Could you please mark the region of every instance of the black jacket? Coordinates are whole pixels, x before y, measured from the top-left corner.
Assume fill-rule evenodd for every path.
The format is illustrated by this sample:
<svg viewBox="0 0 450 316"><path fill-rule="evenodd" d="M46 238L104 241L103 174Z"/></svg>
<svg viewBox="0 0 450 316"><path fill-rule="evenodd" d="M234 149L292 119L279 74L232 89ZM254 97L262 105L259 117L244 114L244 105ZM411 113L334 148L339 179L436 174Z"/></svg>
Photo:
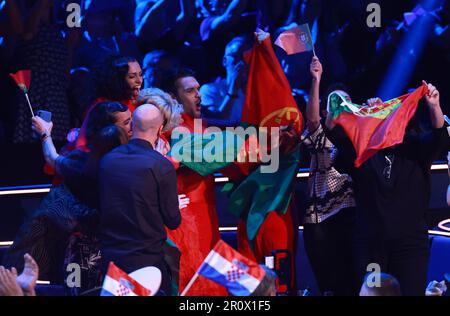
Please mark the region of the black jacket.
<svg viewBox="0 0 450 316"><path fill-rule="evenodd" d="M99 179L100 183L100 227L102 247L102 260L104 269L110 261L114 261L117 266L128 273L145 266L154 265L163 260L163 254L162 247L167 237L164 225L171 229L175 229L181 224L181 217L179 209L176 176L175 169L169 161L151 147L149 142L139 139L133 139L127 144L121 146L104 156L100 163Z"/></svg>

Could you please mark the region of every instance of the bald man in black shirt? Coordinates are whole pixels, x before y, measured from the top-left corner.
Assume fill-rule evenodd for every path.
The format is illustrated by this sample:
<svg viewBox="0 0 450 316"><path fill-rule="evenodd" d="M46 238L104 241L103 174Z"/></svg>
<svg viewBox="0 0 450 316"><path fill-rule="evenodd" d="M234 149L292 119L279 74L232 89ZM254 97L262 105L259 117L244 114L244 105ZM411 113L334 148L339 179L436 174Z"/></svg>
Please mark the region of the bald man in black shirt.
<svg viewBox="0 0 450 316"><path fill-rule="evenodd" d="M156 106L146 104L137 108L133 114L133 136L129 143L121 146L109 153L101 160L100 169L100 192L101 218L100 225L102 248L102 264L104 271L111 260L119 267L128 273L147 266L154 266L160 269L162 274L162 282L159 294L166 295L170 293L171 276L167 265L164 261L163 246L167 236L164 225L171 229L175 229L181 224L181 217L179 209L175 169L169 161L154 149L164 121L162 114Z"/></svg>

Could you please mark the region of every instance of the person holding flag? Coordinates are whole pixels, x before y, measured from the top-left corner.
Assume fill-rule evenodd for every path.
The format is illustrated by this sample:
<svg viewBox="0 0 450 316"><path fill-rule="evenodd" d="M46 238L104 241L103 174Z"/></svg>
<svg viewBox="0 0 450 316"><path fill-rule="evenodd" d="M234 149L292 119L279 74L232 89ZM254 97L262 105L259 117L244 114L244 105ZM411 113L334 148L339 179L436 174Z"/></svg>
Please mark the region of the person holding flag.
<svg viewBox="0 0 450 316"><path fill-rule="evenodd" d="M326 137L323 124L325 123L320 116L319 95L320 83L322 75L322 65L317 57L313 56L310 66L312 81L308 104L306 109L307 127L301 138L302 144L306 146L311 155L310 175L308 188L309 202L303 219L305 248L321 293L325 295L347 296L356 294L356 286L354 281L354 258L353 243L355 220L355 205L352 180L348 174L338 172L335 167L337 150L333 143Z"/></svg>
<svg viewBox="0 0 450 316"><path fill-rule="evenodd" d="M412 93L384 102L377 98L369 100L367 105L361 106L353 103L337 90L328 96L328 107L329 111L326 123L326 135L336 146L338 150L337 160L342 163L341 171L347 172L353 178L355 198L357 209L356 242L357 260L356 272L361 284L364 274L373 270L375 263L383 272L391 274L399 280L402 294L408 296L421 296L425 294L429 253L429 245L425 213L430 195L430 170L432 162L442 150L449 147L448 134L444 126L444 119L440 105L439 92L436 87L423 81L422 85ZM418 123L419 116L416 112L419 101L423 98L429 115L432 131L422 132Z"/></svg>
<svg viewBox="0 0 450 316"><path fill-rule="evenodd" d="M255 126L272 127L289 126L288 137L281 141L280 146L287 149L281 151L279 167L274 173L265 173L260 166L256 169L240 183L234 186L230 196L230 211L241 219L238 225L238 250L245 256L257 262L263 262L265 256L272 256L274 251L281 250L290 252L290 272L284 285L286 290L295 287L295 254L297 234L297 226L293 210L292 184L298 169L299 149L295 134L301 132L303 128L303 118L292 95L290 86L273 50L269 34L259 29L256 34L258 40L247 58L249 66L249 72L246 96L242 117L244 123Z"/></svg>

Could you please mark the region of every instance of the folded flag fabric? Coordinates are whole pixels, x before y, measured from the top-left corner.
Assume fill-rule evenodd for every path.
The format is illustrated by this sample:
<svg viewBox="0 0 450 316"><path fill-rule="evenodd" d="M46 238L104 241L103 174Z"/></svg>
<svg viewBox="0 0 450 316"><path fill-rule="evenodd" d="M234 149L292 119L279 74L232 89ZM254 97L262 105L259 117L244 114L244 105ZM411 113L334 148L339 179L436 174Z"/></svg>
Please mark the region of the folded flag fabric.
<svg viewBox="0 0 450 316"><path fill-rule="evenodd" d="M223 241L221 239L210 252L202 264L197 273L227 288L232 295L239 296L248 296L256 289L263 279L266 273L264 269L255 262L243 256Z"/></svg>
<svg viewBox="0 0 450 316"><path fill-rule="evenodd" d="M279 35L274 44L280 47L289 55L300 53L308 51L313 51L313 42L310 30L307 23L296 27L294 27L283 32Z"/></svg>
<svg viewBox="0 0 450 316"><path fill-rule="evenodd" d="M108 268L107 274L105 277L100 296L148 296L152 295L151 291L140 284L126 273L119 268L112 262L110 262Z"/></svg>
<svg viewBox="0 0 450 316"><path fill-rule="evenodd" d="M29 70L20 70L15 73L11 73L10 75L14 80L21 90L25 93L27 93L30 86L31 78L31 71Z"/></svg>
<svg viewBox="0 0 450 316"><path fill-rule="evenodd" d="M356 151L356 158L354 162L355 167L360 167L366 160L375 155L377 151L402 143L405 133L405 129L415 113L420 99L428 92L428 87L424 84L412 92L390 100L375 106L363 106L347 101L343 95L337 91L331 93L328 97L328 110L332 115L334 122L342 127L351 141Z"/></svg>

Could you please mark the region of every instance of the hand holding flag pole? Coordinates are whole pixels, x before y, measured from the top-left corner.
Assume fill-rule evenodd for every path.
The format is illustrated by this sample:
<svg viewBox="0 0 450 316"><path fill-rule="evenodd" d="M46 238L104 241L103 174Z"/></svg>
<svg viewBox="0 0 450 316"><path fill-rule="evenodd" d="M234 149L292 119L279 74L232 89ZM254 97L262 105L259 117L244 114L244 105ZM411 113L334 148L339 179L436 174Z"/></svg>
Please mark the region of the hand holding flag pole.
<svg viewBox="0 0 450 316"><path fill-rule="evenodd" d="M307 51L312 51L314 56L316 56L314 45L311 33L309 27L307 23L301 25L290 28L280 34L276 40L274 44L280 47L289 55L295 54Z"/></svg>
<svg viewBox="0 0 450 316"><path fill-rule="evenodd" d="M35 116L31 104L28 94L28 90L30 85L31 77L31 71L29 70L21 70L19 71L10 75L14 80L19 87L24 93L31 113L33 118Z"/></svg>

